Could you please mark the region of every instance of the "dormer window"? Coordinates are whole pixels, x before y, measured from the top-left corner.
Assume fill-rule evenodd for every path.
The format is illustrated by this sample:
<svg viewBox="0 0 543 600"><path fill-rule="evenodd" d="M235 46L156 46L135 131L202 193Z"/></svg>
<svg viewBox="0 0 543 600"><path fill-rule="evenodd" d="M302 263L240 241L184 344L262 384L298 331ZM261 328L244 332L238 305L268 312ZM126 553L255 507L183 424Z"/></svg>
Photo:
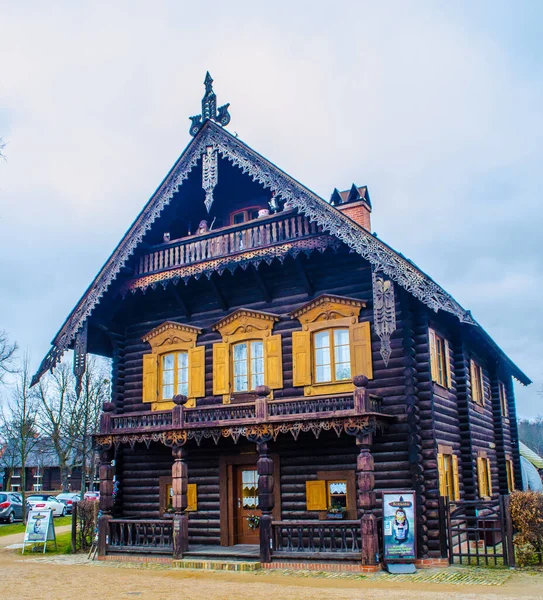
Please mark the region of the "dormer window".
<svg viewBox="0 0 543 600"><path fill-rule="evenodd" d="M231 213L231 224L234 225L242 224L244 223L258 218L259 208L257 207L251 207Z"/></svg>

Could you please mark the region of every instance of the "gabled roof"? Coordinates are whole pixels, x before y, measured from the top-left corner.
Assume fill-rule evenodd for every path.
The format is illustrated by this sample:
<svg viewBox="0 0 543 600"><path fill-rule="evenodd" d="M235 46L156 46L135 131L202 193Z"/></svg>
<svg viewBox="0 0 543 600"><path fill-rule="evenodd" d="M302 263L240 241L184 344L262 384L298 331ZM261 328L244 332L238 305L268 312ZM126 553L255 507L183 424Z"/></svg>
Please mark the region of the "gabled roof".
<svg viewBox="0 0 543 600"><path fill-rule="evenodd" d="M449 294L416 266L334 207L211 120L207 120L182 154L138 216L54 338L50 352L46 355L33 379L34 384L48 370L54 368L90 315L145 235L205 153L206 149L210 147L264 187L280 196L294 208L322 227L325 232L336 237L361 256L370 262L374 270L381 271L419 300L435 311L443 310L456 316L460 322L478 326L472 316ZM515 377L525 384L531 382L497 346L489 337L490 342L509 365Z"/></svg>

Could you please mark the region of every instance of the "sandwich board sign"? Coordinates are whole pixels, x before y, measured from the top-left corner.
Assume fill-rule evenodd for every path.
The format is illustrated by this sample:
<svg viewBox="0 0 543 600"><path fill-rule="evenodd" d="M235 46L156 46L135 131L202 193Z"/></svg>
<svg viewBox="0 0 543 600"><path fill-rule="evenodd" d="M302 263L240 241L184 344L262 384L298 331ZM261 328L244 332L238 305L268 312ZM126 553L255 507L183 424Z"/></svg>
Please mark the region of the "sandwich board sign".
<svg viewBox="0 0 543 600"><path fill-rule="evenodd" d="M31 509L28 513L22 552L24 553L25 545L30 544L34 545L38 543L44 543L43 552L46 553L46 546L48 541L54 541L56 550L57 546L53 520L53 513L52 509L40 510Z"/></svg>
<svg viewBox="0 0 543 600"><path fill-rule="evenodd" d="M392 492L386 491L383 495L383 521L384 563L399 562L403 563L414 561L416 557L416 526L415 517L416 511L414 491L397 491Z"/></svg>

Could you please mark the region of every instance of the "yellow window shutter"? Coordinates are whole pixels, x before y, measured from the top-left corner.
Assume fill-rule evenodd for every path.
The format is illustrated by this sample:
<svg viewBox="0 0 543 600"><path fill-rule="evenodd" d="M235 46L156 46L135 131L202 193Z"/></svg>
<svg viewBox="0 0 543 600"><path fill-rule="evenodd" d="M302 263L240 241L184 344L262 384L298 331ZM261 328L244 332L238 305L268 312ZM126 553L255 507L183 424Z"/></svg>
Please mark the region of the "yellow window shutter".
<svg viewBox="0 0 543 600"><path fill-rule="evenodd" d="M310 333L306 331L298 331L292 333L292 346L293 368L293 386L302 386L311 385L311 358Z"/></svg>
<svg viewBox="0 0 543 600"><path fill-rule="evenodd" d="M213 344L213 394L216 395L228 394L230 390L229 389L229 346L225 343L220 342Z"/></svg>
<svg viewBox="0 0 543 600"><path fill-rule="evenodd" d="M312 511L327 510L326 480L318 480L316 481L306 481L306 503L308 511Z"/></svg>
<svg viewBox="0 0 543 600"><path fill-rule="evenodd" d="M373 379L372 357L370 322L366 321L353 326L351 331L352 335L352 351L351 355L353 364L352 375L365 375L369 379Z"/></svg>
<svg viewBox="0 0 543 600"><path fill-rule="evenodd" d="M479 371L480 385L480 389L481 393L480 402L481 405L484 405L485 397L485 391L484 382L483 371L482 367L479 367L478 373Z"/></svg>
<svg viewBox="0 0 543 600"><path fill-rule="evenodd" d="M478 485L479 497L483 497L487 496L486 490L485 479L485 470L484 459L481 457L477 457L477 471Z"/></svg>
<svg viewBox="0 0 543 600"><path fill-rule="evenodd" d="M429 329L430 360L431 374L432 381L438 382L438 366L437 353L435 333L433 329Z"/></svg>
<svg viewBox="0 0 543 600"><path fill-rule="evenodd" d="M450 345L448 340L444 340L445 356L446 379L446 384L448 389L452 389L452 384L450 360Z"/></svg>
<svg viewBox="0 0 543 600"><path fill-rule="evenodd" d="M515 486L514 469L514 465L512 460L508 460L510 479L510 490L511 492L515 491Z"/></svg>
<svg viewBox="0 0 543 600"><path fill-rule="evenodd" d="M189 390L188 394L190 398L199 398L205 396L205 346L199 346L189 350L189 364L190 368L189 385Z"/></svg>
<svg viewBox="0 0 543 600"><path fill-rule="evenodd" d="M488 486L487 491L487 495L490 496L492 495L492 481L491 468L491 464L490 459L485 460L485 465L487 476L487 484Z"/></svg>
<svg viewBox="0 0 543 600"><path fill-rule="evenodd" d="M454 482L454 500L459 502L460 498L460 492L459 473L458 460L458 456L454 455L452 457L453 480Z"/></svg>
<svg viewBox="0 0 543 600"><path fill-rule="evenodd" d="M197 484L187 484L187 506L186 511L197 511Z"/></svg>
<svg viewBox="0 0 543 600"><path fill-rule="evenodd" d="M156 354L145 354L143 357L143 382L142 389L143 387L142 400L144 402L156 402L158 399L158 358Z"/></svg>
<svg viewBox="0 0 543 600"><path fill-rule="evenodd" d="M444 455L439 452L437 456L438 464L439 488L440 496L447 496L446 483L445 468L444 459Z"/></svg>
<svg viewBox="0 0 543 600"><path fill-rule="evenodd" d="M476 385L476 380L475 365L473 359L471 359L470 362L470 375L471 393L471 397L472 401L477 402L478 402L478 400L475 393Z"/></svg>
<svg viewBox="0 0 543 600"><path fill-rule="evenodd" d="M265 355L266 359L265 366L265 384L272 389L279 389L283 387L283 376L282 353L282 343L280 333L266 338L265 343Z"/></svg>

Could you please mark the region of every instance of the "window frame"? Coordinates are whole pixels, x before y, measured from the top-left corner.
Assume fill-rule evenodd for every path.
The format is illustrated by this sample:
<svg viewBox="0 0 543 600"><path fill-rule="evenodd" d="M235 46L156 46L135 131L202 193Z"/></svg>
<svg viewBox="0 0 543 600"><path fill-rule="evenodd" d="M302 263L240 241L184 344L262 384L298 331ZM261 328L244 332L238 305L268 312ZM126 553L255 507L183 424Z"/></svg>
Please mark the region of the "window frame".
<svg viewBox="0 0 543 600"><path fill-rule="evenodd" d="M449 342L446 337L433 328L429 327L430 364L432 381L445 389L451 389L452 385L450 362L450 349Z"/></svg>
<svg viewBox="0 0 543 600"><path fill-rule="evenodd" d="M187 389L184 395L189 396L190 372L190 359L188 350L180 349L168 351L158 354L158 366L159 402L172 402L174 395L183 394L183 391L179 391L179 380L178 382L179 371L178 360L179 354L185 354L187 358L187 365L186 369L187 373L187 380L186 385ZM170 384L165 384L163 380L164 370L163 364L164 358L169 355L173 355L174 359L173 376L174 374L173 385L173 394L171 398L164 398L164 386Z"/></svg>
<svg viewBox="0 0 543 600"><path fill-rule="evenodd" d="M448 497L450 501L456 501L460 500L459 462L458 456L451 449L447 447L437 454L438 462L439 491L441 496Z"/></svg>
<svg viewBox="0 0 543 600"><path fill-rule="evenodd" d="M492 485L491 462L488 456L480 455L477 458L477 468L478 490L478 494L480 498L492 498Z"/></svg>
<svg viewBox="0 0 543 600"><path fill-rule="evenodd" d="M230 362L230 376L232 384L232 394L241 394L254 392L257 386L252 387L253 372L252 365L253 356L252 355L252 344L258 342L262 344L262 357L263 368L262 375L263 383L260 385L265 385L265 340L258 338L251 338L249 339L241 340L231 343ZM246 358L245 360L247 368L247 390L235 390L235 384L236 379L234 363L238 361L235 360L235 347L246 343L247 349Z"/></svg>
<svg viewBox="0 0 543 600"><path fill-rule="evenodd" d="M230 213L230 225L233 226L244 225L242 224L258 219L258 211L263 209L260 207L256 206L253 206L239 209ZM244 220L238 224L234 222L236 216L241 214L245 215L244 216ZM252 212L256 212L257 216L253 218L248 218Z"/></svg>
<svg viewBox="0 0 543 600"><path fill-rule="evenodd" d="M352 380L352 362L351 349L352 345L351 338L350 327L336 326L331 325L330 327L314 330L311 334L311 354L313 374L313 385L317 386L326 385L338 385ZM330 337L328 338L333 342L328 347L330 351L330 368L331 380L317 381L317 348L315 340L316 336L327 331ZM350 375L348 378L336 379L335 336L335 331L347 331L349 354L349 371Z"/></svg>
<svg viewBox="0 0 543 600"><path fill-rule="evenodd" d="M483 369L480 363L473 358L470 358L470 393L472 402L484 408L485 400L485 395L484 376Z"/></svg>
<svg viewBox="0 0 543 600"><path fill-rule="evenodd" d="M512 457L506 457L505 463L506 467L506 476L508 492L510 493L515 491L514 465Z"/></svg>
<svg viewBox="0 0 543 600"><path fill-rule="evenodd" d="M500 406L501 416L505 418L509 418L509 409L508 404L507 393L505 385L503 382L499 381L498 385L499 393Z"/></svg>

